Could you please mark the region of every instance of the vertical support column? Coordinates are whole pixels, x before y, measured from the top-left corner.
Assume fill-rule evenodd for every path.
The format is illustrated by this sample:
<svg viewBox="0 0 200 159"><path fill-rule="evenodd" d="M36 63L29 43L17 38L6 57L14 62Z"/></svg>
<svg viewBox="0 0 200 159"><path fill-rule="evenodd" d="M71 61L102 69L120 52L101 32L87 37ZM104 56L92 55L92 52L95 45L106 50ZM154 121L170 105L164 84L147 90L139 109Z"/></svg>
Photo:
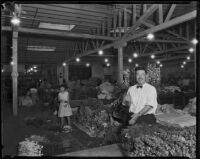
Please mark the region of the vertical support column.
<svg viewBox="0 0 200 159"><path fill-rule="evenodd" d="M110 36L110 20L108 20L107 23L107 36Z"/></svg>
<svg viewBox="0 0 200 159"><path fill-rule="evenodd" d="M12 78L13 94L13 115L16 116L18 115L18 99L17 95L18 89L17 91L18 85L18 61L17 57L18 51L18 30L16 26L13 26L13 30L12 45L13 43L12 48L13 46L12 51L13 64L12 69L12 75L11 73Z"/></svg>
<svg viewBox="0 0 200 159"><path fill-rule="evenodd" d="M63 70L64 72L64 78L66 82L67 83L68 83L69 77L69 64L67 63Z"/></svg>
<svg viewBox="0 0 200 159"><path fill-rule="evenodd" d="M196 47L195 45L194 58L194 64L195 78L195 93L197 91L196 89L197 79L196 81L197 76L196 73L197 75L196 70L196 61L197 63L196 58ZM194 34L195 32L194 36L196 39L196 26L197 24L195 20L194 25Z"/></svg>
<svg viewBox="0 0 200 159"><path fill-rule="evenodd" d="M118 19L119 17L118 22L119 33L119 37L121 37L121 29L122 31L121 26L121 20L122 16L121 15L121 11L119 11L119 15Z"/></svg>
<svg viewBox="0 0 200 159"><path fill-rule="evenodd" d="M119 83L123 83L123 47L119 47L118 50L118 81Z"/></svg>
<svg viewBox="0 0 200 159"><path fill-rule="evenodd" d="M113 31L113 36L116 37L116 19L117 17L114 12L113 23L113 27L114 33Z"/></svg>
<svg viewBox="0 0 200 159"><path fill-rule="evenodd" d="M127 12L125 7L124 12L124 35L127 30Z"/></svg>

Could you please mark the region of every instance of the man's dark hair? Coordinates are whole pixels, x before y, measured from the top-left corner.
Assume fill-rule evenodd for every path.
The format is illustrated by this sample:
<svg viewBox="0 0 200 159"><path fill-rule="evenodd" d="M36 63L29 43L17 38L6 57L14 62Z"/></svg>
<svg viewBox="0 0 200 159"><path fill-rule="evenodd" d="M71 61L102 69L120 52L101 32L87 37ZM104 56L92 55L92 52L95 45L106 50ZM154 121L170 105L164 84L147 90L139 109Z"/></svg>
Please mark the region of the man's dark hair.
<svg viewBox="0 0 200 159"><path fill-rule="evenodd" d="M60 85L60 88L63 87L66 89L68 89L68 85L67 84L64 84Z"/></svg>
<svg viewBox="0 0 200 159"><path fill-rule="evenodd" d="M146 73L147 73L146 69L143 67L136 67L135 70L136 73L138 70L144 70L145 72Z"/></svg>

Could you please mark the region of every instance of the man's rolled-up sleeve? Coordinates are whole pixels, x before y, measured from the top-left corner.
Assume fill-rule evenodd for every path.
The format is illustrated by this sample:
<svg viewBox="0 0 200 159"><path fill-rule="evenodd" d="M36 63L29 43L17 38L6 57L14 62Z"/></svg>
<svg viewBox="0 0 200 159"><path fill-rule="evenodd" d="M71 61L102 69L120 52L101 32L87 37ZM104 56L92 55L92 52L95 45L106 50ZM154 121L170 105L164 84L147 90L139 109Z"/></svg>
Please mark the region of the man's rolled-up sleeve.
<svg viewBox="0 0 200 159"><path fill-rule="evenodd" d="M147 97L146 105L152 106L154 108L158 107L157 106L157 93L155 88L152 88L149 92L147 96Z"/></svg>

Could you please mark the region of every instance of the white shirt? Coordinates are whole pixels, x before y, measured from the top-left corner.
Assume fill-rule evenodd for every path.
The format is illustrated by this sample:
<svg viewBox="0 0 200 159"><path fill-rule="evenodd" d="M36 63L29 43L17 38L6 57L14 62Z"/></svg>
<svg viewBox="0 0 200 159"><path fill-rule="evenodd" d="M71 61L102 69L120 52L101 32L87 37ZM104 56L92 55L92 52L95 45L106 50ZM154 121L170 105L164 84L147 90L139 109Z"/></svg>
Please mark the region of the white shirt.
<svg viewBox="0 0 200 159"><path fill-rule="evenodd" d="M128 89L127 96L126 100L130 101L130 105L129 112L137 113L141 111L146 105L149 105L153 107L153 108L149 110L146 114L155 114L157 106L157 93L155 87L147 83L145 83L142 88L137 88L137 85L132 86Z"/></svg>

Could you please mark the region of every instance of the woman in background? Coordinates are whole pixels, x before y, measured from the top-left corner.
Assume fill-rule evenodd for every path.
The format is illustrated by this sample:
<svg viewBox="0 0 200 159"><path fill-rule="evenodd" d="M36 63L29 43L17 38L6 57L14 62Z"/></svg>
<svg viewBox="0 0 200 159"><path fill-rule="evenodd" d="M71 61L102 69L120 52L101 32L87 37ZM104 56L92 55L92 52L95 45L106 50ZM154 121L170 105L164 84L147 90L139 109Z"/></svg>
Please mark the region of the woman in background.
<svg viewBox="0 0 200 159"><path fill-rule="evenodd" d="M60 102L58 114L58 118L59 116L61 120L60 124L61 122L61 129L66 130L72 131L70 117L72 115L72 111L69 103L69 92L67 90L65 85L61 85L60 89L60 93L58 95L58 101ZM65 119L67 116L68 125L65 125Z"/></svg>

